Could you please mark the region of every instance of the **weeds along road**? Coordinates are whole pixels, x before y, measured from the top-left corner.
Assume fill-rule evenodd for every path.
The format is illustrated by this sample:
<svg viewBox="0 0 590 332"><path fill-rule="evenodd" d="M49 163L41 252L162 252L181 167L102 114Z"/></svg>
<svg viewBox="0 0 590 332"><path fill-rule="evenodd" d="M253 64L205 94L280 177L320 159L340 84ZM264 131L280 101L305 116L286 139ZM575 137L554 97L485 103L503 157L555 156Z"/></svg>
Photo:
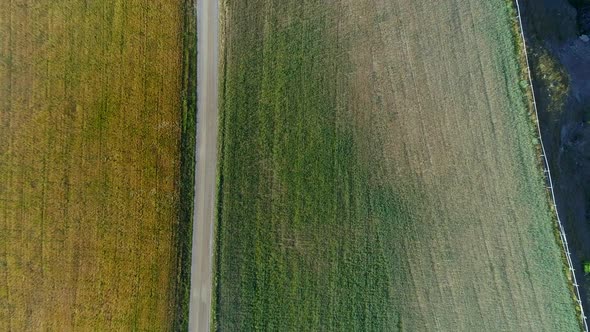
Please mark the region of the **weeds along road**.
<svg viewBox="0 0 590 332"><path fill-rule="evenodd" d="M197 70L197 120L195 197L194 206L192 249L191 288L189 318L189 331L209 331L211 307L213 229L214 225L215 212L218 113L217 104L217 87L218 75L217 71L218 57L218 0L199 0L197 4L198 61Z"/></svg>

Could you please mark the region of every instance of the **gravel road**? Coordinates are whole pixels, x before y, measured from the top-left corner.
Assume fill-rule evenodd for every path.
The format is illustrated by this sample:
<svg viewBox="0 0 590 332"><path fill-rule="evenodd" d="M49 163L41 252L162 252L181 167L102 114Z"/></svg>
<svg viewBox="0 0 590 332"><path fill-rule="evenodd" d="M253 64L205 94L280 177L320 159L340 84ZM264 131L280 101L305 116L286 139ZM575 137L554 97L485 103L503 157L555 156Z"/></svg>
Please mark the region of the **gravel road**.
<svg viewBox="0 0 590 332"><path fill-rule="evenodd" d="M191 288L189 316L189 331L209 331L210 327L211 310L213 243L213 232L215 219L217 152L218 111L217 107L218 57L218 0L197 0L197 28L198 40L197 93L198 97L196 153L195 206L193 221Z"/></svg>

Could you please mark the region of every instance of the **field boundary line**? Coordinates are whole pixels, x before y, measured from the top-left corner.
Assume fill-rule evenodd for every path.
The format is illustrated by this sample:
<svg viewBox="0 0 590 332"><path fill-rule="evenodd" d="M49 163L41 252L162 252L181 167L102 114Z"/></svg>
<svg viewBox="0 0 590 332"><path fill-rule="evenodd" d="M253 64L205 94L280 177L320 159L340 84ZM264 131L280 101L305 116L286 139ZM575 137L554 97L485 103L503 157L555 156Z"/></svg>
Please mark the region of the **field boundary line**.
<svg viewBox="0 0 590 332"><path fill-rule="evenodd" d="M561 221L557 207L550 167L545 149L541 132L540 123L531 71L530 66L524 29L521 15L520 0L515 0L520 33L522 39L527 75L531 89L533 107L536 118L536 123L542 154L541 156L543 160L544 174L549 183L549 187L546 188L550 191L552 203L554 208L561 240L570 272L571 272L576 299L580 310L580 317L583 323L584 331L589 332L587 320L581 300L581 297L578 284L572 262L565 230Z"/></svg>

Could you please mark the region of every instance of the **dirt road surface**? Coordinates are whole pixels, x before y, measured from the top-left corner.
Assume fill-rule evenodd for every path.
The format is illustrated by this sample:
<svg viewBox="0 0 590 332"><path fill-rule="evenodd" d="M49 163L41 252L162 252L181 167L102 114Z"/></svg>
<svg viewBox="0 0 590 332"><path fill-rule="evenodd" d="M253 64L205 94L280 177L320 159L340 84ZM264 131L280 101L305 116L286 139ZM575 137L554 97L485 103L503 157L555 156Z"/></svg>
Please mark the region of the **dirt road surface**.
<svg viewBox="0 0 590 332"><path fill-rule="evenodd" d="M213 235L215 212L218 113L217 106L217 89L218 75L217 71L218 57L218 0L198 0L197 5L198 63L197 71L198 95L196 154L195 205L193 224L191 287L189 318L189 331L209 331L210 326L211 306Z"/></svg>

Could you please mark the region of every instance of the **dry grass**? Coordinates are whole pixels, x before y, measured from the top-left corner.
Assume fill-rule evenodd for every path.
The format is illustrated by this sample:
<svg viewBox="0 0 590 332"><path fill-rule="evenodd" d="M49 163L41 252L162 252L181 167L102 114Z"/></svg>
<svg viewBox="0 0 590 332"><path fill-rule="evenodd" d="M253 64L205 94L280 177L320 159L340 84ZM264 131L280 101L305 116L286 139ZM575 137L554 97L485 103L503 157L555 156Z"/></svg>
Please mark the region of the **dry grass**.
<svg viewBox="0 0 590 332"><path fill-rule="evenodd" d="M554 230L553 218L536 152L537 139L521 78L511 12L505 1L447 0L427 4L408 0L386 1L250 1L228 0L224 2L221 161L217 260L216 321L219 330L285 330L534 331L576 331L579 325Z"/></svg>
<svg viewBox="0 0 590 332"><path fill-rule="evenodd" d="M24 331L45 330L77 331L104 330L167 330L176 316L177 241L180 163L183 7L181 1L15 1L0 1L0 330Z"/></svg>
<svg viewBox="0 0 590 332"><path fill-rule="evenodd" d="M569 93L569 79L566 71L561 66L558 61L551 56L547 51L538 47L538 51L531 55L534 68L532 68L537 79L538 84L541 84L541 88L543 92L543 99L548 100L547 110L548 112L557 113L552 115L554 118L558 118L564 107L565 102Z"/></svg>

